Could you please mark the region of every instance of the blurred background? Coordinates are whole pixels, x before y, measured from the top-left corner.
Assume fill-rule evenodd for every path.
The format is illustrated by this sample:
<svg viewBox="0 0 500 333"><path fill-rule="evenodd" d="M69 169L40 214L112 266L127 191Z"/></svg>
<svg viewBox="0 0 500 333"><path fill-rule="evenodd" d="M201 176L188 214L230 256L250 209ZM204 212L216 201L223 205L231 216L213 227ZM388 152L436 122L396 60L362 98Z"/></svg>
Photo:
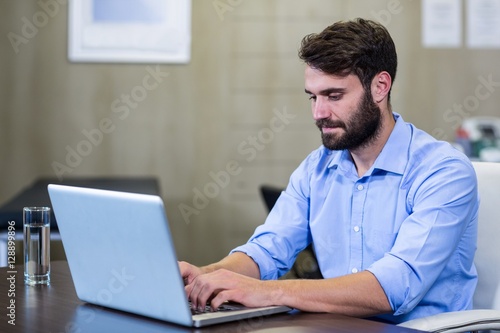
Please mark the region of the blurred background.
<svg viewBox="0 0 500 333"><path fill-rule="evenodd" d="M157 177L165 204L179 258L197 264L205 264L223 257L234 247L246 241L256 227L264 221L267 212L259 193L259 185L268 184L284 188L291 173L306 156L321 144L319 132L312 121L309 102L303 87L303 65L296 55L303 35L320 31L335 21L360 17L378 20L386 26L394 39L398 50L399 68L392 94L393 111L439 139L457 142L457 131L463 139L469 134L460 128L466 118L500 116L500 49L440 48L424 48L421 39L421 2L417 0L240 0L192 0L191 57L187 64L73 63L68 61L68 1L57 0L58 10L29 38L17 45L17 53L8 36L11 32L22 36L23 25L32 20L49 0L0 0L0 205L40 177L148 176ZM136 91L153 72L158 75L156 87L129 104L128 112L117 110L117 100ZM95 129L102 129L102 138L84 150L82 144ZM69 158L77 150L85 151L85 156ZM137 228L147 227L147 221L137 221Z"/></svg>

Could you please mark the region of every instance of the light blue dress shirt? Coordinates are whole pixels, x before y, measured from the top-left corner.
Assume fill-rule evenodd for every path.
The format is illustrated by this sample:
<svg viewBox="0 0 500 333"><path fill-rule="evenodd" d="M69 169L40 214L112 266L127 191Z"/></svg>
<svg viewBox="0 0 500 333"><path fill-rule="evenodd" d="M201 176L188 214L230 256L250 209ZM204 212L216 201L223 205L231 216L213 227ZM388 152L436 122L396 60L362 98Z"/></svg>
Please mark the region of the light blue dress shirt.
<svg viewBox="0 0 500 333"><path fill-rule="evenodd" d="M439 141L403 120L401 116L395 113L396 124L386 144L371 168L360 179L348 151L331 151L322 146L309 155L294 172L286 189L281 195L264 224L258 227L247 243L233 250L246 253L258 264L262 279L275 279L287 272L293 264L298 253L312 242L323 278L331 278L368 270L375 275L386 294L394 313L380 317L395 323L442 312L470 309L478 276L473 261L476 248L478 205L477 183L474 170L468 158L447 143Z"/></svg>

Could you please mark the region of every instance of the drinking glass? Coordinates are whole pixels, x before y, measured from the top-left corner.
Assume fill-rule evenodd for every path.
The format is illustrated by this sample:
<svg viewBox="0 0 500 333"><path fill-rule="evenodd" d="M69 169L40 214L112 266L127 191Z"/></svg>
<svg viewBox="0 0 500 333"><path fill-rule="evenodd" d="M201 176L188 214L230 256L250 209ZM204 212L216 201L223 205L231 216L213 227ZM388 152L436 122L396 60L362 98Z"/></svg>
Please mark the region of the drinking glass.
<svg viewBox="0 0 500 333"><path fill-rule="evenodd" d="M23 224L24 228L23 232L24 256L24 275L25 283L29 285L50 284L50 213L51 209L48 207L24 207L23 212Z"/></svg>

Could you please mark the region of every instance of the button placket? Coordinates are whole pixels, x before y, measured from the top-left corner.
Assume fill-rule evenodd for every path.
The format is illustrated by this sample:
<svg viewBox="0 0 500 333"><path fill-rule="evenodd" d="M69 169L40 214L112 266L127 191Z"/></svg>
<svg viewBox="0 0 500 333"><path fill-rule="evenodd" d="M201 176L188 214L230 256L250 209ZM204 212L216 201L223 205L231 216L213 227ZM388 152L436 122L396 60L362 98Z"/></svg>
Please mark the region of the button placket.
<svg viewBox="0 0 500 333"><path fill-rule="evenodd" d="M362 230L363 216L366 194L366 184L356 183L354 185L352 196L351 230L351 248L350 273L358 273L362 269L363 261L363 245L362 243L363 239Z"/></svg>

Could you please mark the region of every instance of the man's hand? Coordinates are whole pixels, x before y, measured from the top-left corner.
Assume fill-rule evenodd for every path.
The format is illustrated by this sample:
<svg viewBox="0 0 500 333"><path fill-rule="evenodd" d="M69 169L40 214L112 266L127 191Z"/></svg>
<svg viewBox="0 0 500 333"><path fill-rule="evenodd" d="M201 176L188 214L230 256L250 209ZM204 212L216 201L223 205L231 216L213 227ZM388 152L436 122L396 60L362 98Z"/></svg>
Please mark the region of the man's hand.
<svg viewBox="0 0 500 333"><path fill-rule="evenodd" d="M182 278L183 278L185 286L191 284L194 279L198 276L204 273L202 269L198 267L188 263L184 261L179 261L178 263Z"/></svg>
<svg viewBox="0 0 500 333"><path fill-rule="evenodd" d="M267 292L260 295L255 292L265 284L266 286L271 282L264 282L259 280L260 276L258 267L254 261L244 253L237 252L231 254L218 262L207 266L198 267L183 261L179 261L179 266L185 286L186 293L191 302L192 308L197 308L204 309L207 301L211 301L211 304L214 309L218 308L222 303L229 300L241 303L250 306L260 306L264 303L258 303Z"/></svg>
<svg viewBox="0 0 500 333"><path fill-rule="evenodd" d="M191 302L193 308L204 309L208 300L214 310L227 301L232 301L237 302L249 307L254 307L272 305L272 297L275 292L272 287L273 281L263 281L236 273L225 269L219 269L210 273L202 274L198 274L190 283L185 286L186 293Z"/></svg>

